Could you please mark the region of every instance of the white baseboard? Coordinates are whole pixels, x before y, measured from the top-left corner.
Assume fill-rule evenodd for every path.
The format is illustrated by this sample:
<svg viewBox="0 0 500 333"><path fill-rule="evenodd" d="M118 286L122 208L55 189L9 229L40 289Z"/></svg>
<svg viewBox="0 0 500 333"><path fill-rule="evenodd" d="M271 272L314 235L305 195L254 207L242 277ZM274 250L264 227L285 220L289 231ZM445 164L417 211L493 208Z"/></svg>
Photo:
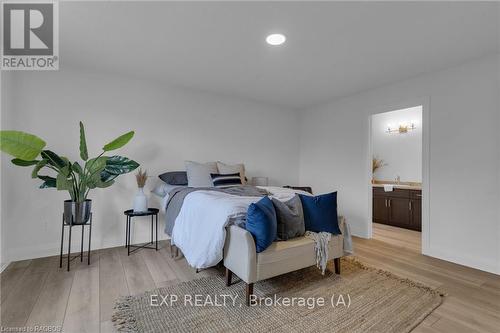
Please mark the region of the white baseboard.
<svg viewBox="0 0 500 333"><path fill-rule="evenodd" d="M34 259L52 256L60 254L60 243L52 243L50 244L46 244L34 246L6 249L6 257L12 262L16 261ZM115 247L124 246L124 241L119 241L121 242L105 243L97 246L93 245L92 246L91 250L98 250ZM158 241L169 240L171 238L166 234L159 236ZM135 240L135 242L140 243L148 242L149 239L142 239L138 240ZM86 250L86 247L83 248ZM63 250L66 251L66 248Z"/></svg>
<svg viewBox="0 0 500 333"><path fill-rule="evenodd" d="M6 268L7 268L10 263L11 262L6 262L8 263L0 263L0 273L2 273L5 269Z"/></svg>
<svg viewBox="0 0 500 333"><path fill-rule="evenodd" d="M366 229L364 228L358 228L352 224L349 224L351 235L354 236L362 238L369 239L370 237Z"/></svg>
<svg viewBox="0 0 500 333"><path fill-rule="evenodd" d="M482 258L478 258L465 255L462 254L458 255L454 252L452 253L449 251L443 249L439 249L431 246L423 253L425 255L439 259L440 259L458 264L491 273L500 275L500 269L495 261Z"/></svg>

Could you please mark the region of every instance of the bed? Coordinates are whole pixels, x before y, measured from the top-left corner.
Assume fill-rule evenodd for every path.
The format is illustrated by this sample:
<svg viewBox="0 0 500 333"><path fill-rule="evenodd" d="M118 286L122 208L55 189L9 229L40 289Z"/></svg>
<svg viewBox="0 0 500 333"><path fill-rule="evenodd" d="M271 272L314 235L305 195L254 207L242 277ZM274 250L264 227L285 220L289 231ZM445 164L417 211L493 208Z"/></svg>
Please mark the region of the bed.
<svg viewBox="0 0 500 333"><path fill-rule="evenodd" d="M287 188L273 187L258 187L245 185L225 189L215 188L202 188L180 187L172 189L168 194L168 198L164 200L165 216L165 231L171 238L171 243L179 248L190 265L195 268L200 269L214 266L223 259L223 251L226 234L226 227L232 224L241 225L244 221L249 204L259 201L263 196L268 195L285 202L290 199L297 193L311 195L306 192Z"/></svg>

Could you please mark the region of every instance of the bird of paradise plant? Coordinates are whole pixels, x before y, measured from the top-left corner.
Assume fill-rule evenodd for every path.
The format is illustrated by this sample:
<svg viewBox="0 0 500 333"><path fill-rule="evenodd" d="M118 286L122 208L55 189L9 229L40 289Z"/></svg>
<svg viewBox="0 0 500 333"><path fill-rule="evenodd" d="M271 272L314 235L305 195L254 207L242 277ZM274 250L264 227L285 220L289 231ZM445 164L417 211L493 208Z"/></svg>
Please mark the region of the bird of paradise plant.
<svg viewBox="0 0 500 333"><path fill-rule="evenodd" d="M90 191L96 188L105 188L114 184L116 177L134 170L140 165L129 158L117 155L111 156L105 156L106 153L116 150L126 145L134 137L134 131L127 132L101 147L102 151L96 158L89 158L84 126L80 121L80 151L81 163L77 161L72 162L67 158L45 148L46 142L37 136L26 132L9 130L0 130L0 150L14 157L11 162L17 166L24 167L34 166L30 177L42 180L41 188L56 188L57 190L68 191L71 201L79 203L86 201Z"/></svg>

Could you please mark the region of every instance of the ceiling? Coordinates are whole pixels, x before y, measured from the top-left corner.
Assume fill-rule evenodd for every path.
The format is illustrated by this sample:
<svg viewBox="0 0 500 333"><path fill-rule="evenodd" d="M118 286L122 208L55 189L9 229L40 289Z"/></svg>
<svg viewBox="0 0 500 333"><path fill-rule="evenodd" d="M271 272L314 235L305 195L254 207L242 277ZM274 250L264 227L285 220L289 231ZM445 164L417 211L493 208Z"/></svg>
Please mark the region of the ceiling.
<svg viewBox="0 0 500 333"><path fill-rule="evenodd" d="M177 86L245 98L293 108L302 108L427 72L455 65L499 50L499 3L433 2L379 2L350 3L340 2L114 2L60 2L60 46L61 68L71 66L160 81ZM288 36L286 43L280 47L266 45L265 36L278 31Z"/></svg>

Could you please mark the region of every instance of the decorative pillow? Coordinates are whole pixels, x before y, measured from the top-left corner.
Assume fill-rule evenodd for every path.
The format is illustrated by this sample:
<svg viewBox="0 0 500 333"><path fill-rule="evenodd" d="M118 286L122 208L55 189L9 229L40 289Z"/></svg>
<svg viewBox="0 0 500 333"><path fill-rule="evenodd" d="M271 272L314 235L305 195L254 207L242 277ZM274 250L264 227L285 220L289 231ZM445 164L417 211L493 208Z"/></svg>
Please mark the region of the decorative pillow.
<svg viewBox="0 0 500 333"><path fill-rule="evenodd" d="M151 192L156 195L163 198L164 197L172 190L176 188L182 187L184 186L179 185L175 185L167 184L163 182L158 182L157 184Z"/></svg>
<svg viewBox="0 0 500 333"><path fill-rule="evenodd" d="M305 233L305 226L303 210L301 200L297 194L293 198L285 202L283 202L275 198L271 198L276 212L277 218L277 239L285 241L292 238L303 236Z"/></svg>
<svg viewBox="0 0 500 333"><path fill-rule="evenodd" d="M218 173L216 162L209 162L204 164L192 161L185 161L188 183L188 187L213 187L213 184L211 176L212 173Z"/></svg>
<svg viewBox="0 0 500 333"><path fill-rule="evenodd" d="M272 201L266 196L257 202L250 205L247 212L246 230L250 232L255 240L256 250L257 253L261 252L271 245L276 238L277 228L277 222L276 213Z"/></svg>
<svg viewBox="0 0 500 333"><path fill-rule="evenodd" d="M172 185L176 185L187 186L188 184L187 174L186 171L175 171L171 172L167 172L160 175L159 176L160 179L166 183Z"/></svg>
<svg viewBox="0 0 500 333"><path fill-rule="evenodd" d="M213 180L213 185L218 188L226 188L236 186L241 186L242 184L241 180L240 175L239 173L234 173L232 174L211 174L212 182Z"/></svg>
<svg viewBox="0 0 500 333"><path fill-rule="evenodd" d="M217 167L219 171L219 173L224 174L228 174L239 173L241 178L241 184L245 185L246 183L245 168L244 164L240 164L230 165L218 161L217 163Z"/></svg>
<svg viewBox="0 0 500 333"><path fill-rule="evenodd" d="M304 214L305 226L305 230L316 232L329 232L333 234L341 234L338 224L337 207L337 192L330 193L316 196L311 196L299 194L302 204Z"/></svg>

